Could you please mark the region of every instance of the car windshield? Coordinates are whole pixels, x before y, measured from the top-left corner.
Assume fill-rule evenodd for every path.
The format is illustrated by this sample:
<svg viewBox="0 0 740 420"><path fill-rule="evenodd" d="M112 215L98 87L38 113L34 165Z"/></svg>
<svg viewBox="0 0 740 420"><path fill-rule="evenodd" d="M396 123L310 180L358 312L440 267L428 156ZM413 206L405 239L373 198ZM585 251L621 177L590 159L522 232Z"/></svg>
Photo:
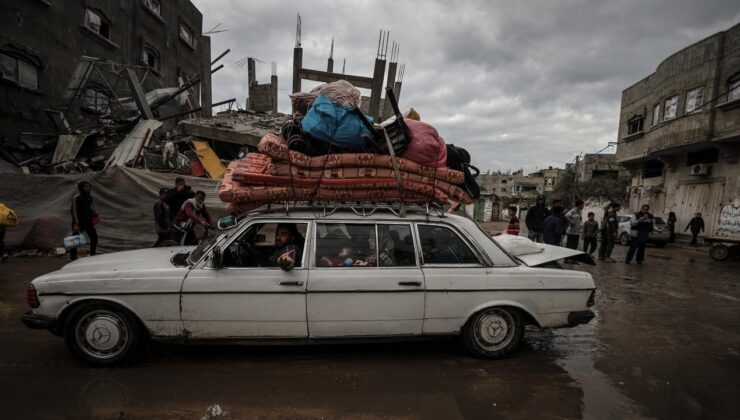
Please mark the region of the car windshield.
<svg viewBox="0 0 740 420"><path fill-rule="evenodd" d="M228 238L236 231L235 227L230 227L221 233L217 235L212 236L206 240L201 242L199 245L188 254L187 261L188 265L191 265L195 263L217 243Z"/></svg>

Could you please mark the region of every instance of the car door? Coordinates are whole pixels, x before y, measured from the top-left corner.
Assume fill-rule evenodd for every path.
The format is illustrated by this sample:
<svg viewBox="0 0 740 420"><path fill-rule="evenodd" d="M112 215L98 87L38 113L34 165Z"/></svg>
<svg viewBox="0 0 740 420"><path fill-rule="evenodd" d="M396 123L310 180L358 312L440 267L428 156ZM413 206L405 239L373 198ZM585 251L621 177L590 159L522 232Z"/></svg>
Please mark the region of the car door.
<svg viewBox="0 0 740 420"><path fill-rule="evenodd" d="M317 222L315 226L314 250L307 291L307 311L309 336L314 338L331 337L421 335L424 311L424 280L415 250L413 232L410 223L365 223Z"/></svg>
<svg viewBox="0 0 740 420"><path fill-rule="evenodd" d="M260 220L251 223L221 250L223 262L220 268L209 265L191 270L184 281L181 298L182 319L189 338L243 338L247 337L262 338L276 337L287 338L307 338L306 309L306 286L308 275L306 252L301 252L300 258L296 258L295 268L287 271L270 264L261 252L269 252L276 243L274 237L279 226L286 225L277 220ZM305 221L296 221L288 224L294 227L297 233L295 241L304 249L307 245L305 239L309 224ZM244 250L246 246L257 250L256 255Z"/></svg>
<svg viewBox="0 0 740 420"><path fill-rule="evenodd" d="M426 284L425 317L423 328L423 334L451 333L458 329L462 318L468 315L477 294L483 289L487 289L487 268L482 257L457 229L445 224L435 223L417 223L416 228L422 262L422 269Z"/></svg>

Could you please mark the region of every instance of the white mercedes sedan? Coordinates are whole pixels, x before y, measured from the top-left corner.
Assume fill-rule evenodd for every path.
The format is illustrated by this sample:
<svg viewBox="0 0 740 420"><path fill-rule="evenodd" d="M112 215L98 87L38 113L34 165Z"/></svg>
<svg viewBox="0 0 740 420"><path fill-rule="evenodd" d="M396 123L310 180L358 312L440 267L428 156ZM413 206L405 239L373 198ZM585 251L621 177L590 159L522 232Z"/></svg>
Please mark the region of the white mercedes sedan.
<svg viewBox="0 0 740 420"><path fill-rule="evenodd" d="M461 336L467 349L476 356L494 358L510 354L521 342L527 323L543 328L572 327L592 320L595 284L589 273L560 269L557 259L583 257L582 252L534 243L523 237L505 236L492 238L473 221L459 216L411 211L403 217L383 210L365 213L340 208L332 213L314 209L263 211L231 220L210 239L193 248L153 248L88 257L68 264L59 270L36 278L28 287L27 296L31 309L21 319L30 328L47 329L63 338L73 354L90 364L109 365L133 359L148 339L195 343L205 341L308 343L353 340L401 339L453 335Z"/></svg>

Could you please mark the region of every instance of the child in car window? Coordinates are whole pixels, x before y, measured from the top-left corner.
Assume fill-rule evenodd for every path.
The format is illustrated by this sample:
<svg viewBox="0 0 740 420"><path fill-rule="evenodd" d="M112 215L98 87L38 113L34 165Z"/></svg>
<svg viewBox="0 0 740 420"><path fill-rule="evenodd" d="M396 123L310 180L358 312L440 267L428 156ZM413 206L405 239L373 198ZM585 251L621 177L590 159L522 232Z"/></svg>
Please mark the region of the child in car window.
<svg viewBox="0 0 740 420"><path fill-rule="evenodd" d="M381 236L381 242L379 247L377 246L375 238L375 232L373 231L368 237L368 244L369 250L365 258L354 262L354 265L359 266L395 266L394 255L394 243L391 237L387 232L382 231L378 232Z"/></svg>

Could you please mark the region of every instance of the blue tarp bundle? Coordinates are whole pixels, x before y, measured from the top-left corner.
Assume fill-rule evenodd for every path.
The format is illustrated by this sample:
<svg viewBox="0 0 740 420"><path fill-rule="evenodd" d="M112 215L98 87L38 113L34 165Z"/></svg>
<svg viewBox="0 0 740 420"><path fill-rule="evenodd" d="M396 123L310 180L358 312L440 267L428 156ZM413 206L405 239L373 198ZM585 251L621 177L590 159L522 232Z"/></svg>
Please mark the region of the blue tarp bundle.
<svg viewBox="0 0 740 420"><path fill-rule="evenodd" d="M365 150L366 140L372 136L371 132L358 115L352 110L332 101L324 96L318 96L313 102L308 112L302 120L301 125L303 133L315 139L354 151L361 152Z"/></svg>

